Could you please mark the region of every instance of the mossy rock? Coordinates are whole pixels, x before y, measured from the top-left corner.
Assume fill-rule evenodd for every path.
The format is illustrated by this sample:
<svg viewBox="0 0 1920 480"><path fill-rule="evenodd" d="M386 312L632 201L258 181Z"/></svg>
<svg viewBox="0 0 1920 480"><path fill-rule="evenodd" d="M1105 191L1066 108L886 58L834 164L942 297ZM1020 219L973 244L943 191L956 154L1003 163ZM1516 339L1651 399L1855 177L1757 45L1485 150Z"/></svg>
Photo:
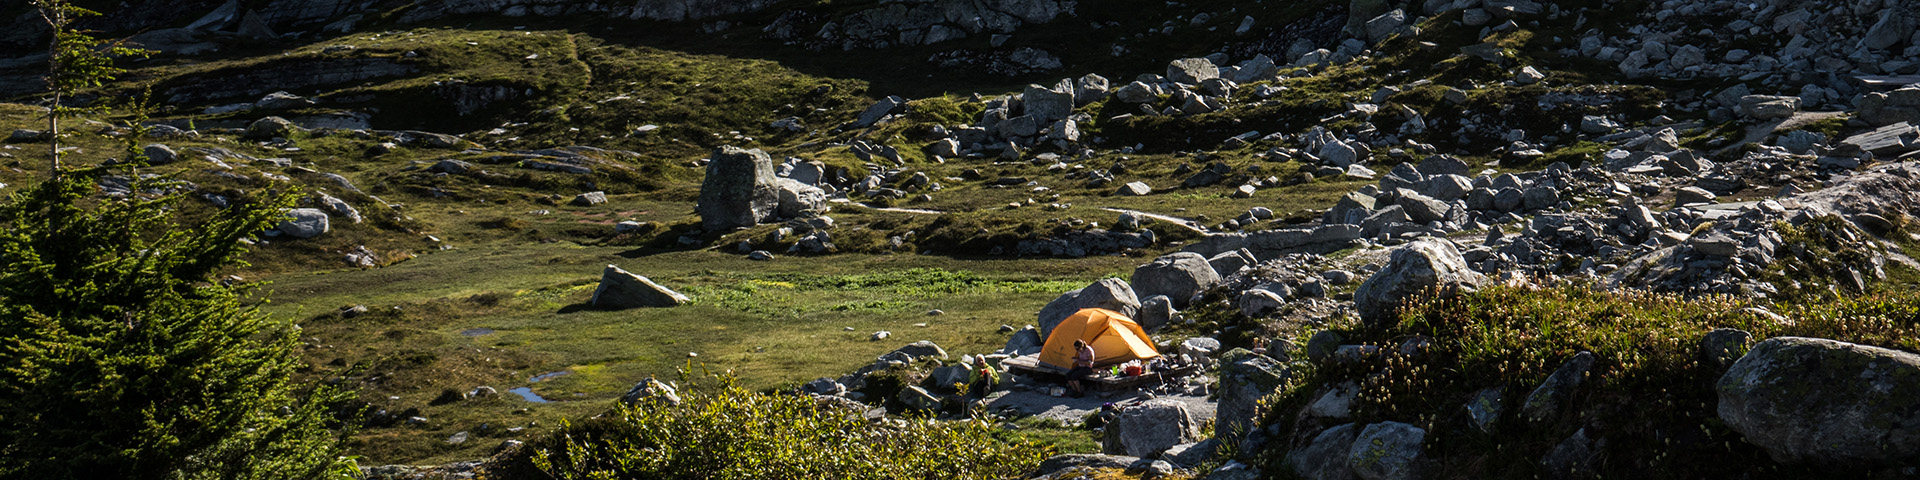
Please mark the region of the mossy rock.
<svg viewBox="0 0 1920 480"><path fill-rule="evenodd" d="M1719 418L1780 462L1839 466L1912 464L1920 455L1920 404L1911 400L1920 396L1920 355L1888 349L1815 338L1777 337L1759 343L1718 380Z"/></svg>

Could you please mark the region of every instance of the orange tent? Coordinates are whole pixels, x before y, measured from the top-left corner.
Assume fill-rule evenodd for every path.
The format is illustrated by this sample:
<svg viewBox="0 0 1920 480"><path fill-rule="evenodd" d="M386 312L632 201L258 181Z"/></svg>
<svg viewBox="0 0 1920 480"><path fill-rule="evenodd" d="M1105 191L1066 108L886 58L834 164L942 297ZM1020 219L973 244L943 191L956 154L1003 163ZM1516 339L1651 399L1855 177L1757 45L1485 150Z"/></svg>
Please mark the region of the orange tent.
<svg viewBox="0 0 1920 480"><path fill-rule="evenodd" d="M1147 335L1137 323L1120 313L1105 309L1090 308L1081 310L1070 316L1054 327L1045 342L1038 358L1039 365L1064 371L1071 368L1076 354L1073 344L1075 340L1082 340L1091 345L1095 353L1094 367L1098 367L1122 363L1132 360L1145 360L1160 357Z"/></svg>

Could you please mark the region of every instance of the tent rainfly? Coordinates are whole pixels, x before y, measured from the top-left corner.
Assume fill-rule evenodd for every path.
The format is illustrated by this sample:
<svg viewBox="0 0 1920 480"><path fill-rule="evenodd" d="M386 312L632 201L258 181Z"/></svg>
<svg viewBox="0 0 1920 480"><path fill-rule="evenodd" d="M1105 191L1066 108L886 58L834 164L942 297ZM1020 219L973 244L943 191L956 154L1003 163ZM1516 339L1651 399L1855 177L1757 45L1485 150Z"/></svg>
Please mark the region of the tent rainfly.
<svg viewBox="0 0 1920 480"><path fill-rule="evenodd" d="M1094 367L1106 366L1134 360L1147 360L1160 356L1142 328L1131 319L1117 312L1105 309L1087 308L1078 311L1053 328L1044 344L1038 359L1039 366L1064 371L1072 367L1075 354L1073 346L1074 340L1082 340L1091 345L1095 352Z"/></svg>

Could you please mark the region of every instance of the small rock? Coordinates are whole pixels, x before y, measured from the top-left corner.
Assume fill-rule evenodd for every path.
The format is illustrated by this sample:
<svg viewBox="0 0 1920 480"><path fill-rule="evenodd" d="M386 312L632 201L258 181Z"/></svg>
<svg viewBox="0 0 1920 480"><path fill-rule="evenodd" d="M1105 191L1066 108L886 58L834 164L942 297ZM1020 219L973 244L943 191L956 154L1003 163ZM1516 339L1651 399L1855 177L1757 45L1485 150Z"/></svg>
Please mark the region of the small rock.
<svg viewBox="0 0 1920 480"><path fill-rule="evenodd" d="M1741 357L1746 354L1751 338L1750 334L1742 330L1727 328L1719 328L1708 333L1702 338L1699 348L1699 358L1702 363L1717 368L1726 368L1730 366Z"/></svg>
<svg viewBox="0 0 1920 480"><path fill-rule="evenodd" d="M1521 412L1528 420L1537 424L1545 423L1558 416L1572 397L1574 389L1578 388L1585 379L1587 371L1593 366L1595 359L1592 353L1582 351L1562 365L1528 396Z"/></svg>
<svg viewBox="0 0 1920 480"><path fill-rule="evenodd" d="M275 116L270 116L255 121L246 128L244 138L257 139L286 138L289 133L298 129L291 121Z"/></svg>
<svg viewBox="0 0 1920 480"><path fill-rule="evenodd" d="M570 203L576 206L591 206L605 203L607 200L604 192L598 191L577 194Z"/></svg>
<svg viewBox="0 0 1920 480"><path fill-rule="evenodd" d="M47 132L25 129L16 129L10 134L6 140L7 143L28 143L44 141L48 138Z"/></svg>
<svg viewBox="0 0 1920 480"><path fill-rule="evenodd" d="M288 211L288 218L280 222L275 229L283 234L297 238L312 238L328 232L330 228L329 215L320 209L310 208L295 208Z"/></svg>
<svg viewBox="0 0 1920 480"><path fill-rule="evenodd" d="M1527 66L1518 70L1514 75L1514 82L1519 85L1529 85L1540 82L1546 76L1531 66Z"/></svg>
<svg viewBox="0 0 1920 480"><path fill-rule="evenodd" d="M1541 459L1541 465L1556 478L1589 478L1593 476L1593 461L1597 455L1597 442L1589 438L1586 429L1582 428L1558 444L1545 456Z"/></svg>
<svg viewBox="0 0 1920 480"><path fill-rule="evenodd" d="M178 159L176 152L168 146L161 144L148 144L142 150L143 154L147 157L147 164L152 165L164 165L172 163Z"/></svg>
<svg viewBox="0 0 1920 480"><path fill-rule="evenodd" d="M675 388L670 385L649 377L639 382L621 397L621 402L630 405L636 405L644 401L659 402L668 405L679 405L681 400L677 395Z"/></svg>
<svg viewBox="0 0 1920 480"><path fill-rule="evenodd" d="M1498 387L1492 387L1478 391L1468 402L1465 406L1472 426L1483 433L1493 433L1496 425L1504 410L1502 388Z"/></svg>
<svg viewBox="0 0 1920 480"><path fill-rule="evenodd" d="M628 272L615 265L609 264L603 271L603 276L588 304L606 308L672 307L687 303L689 299L683 295L658 284L643 276Z"/></svg>
<svg viewBox="0 0 1920 480"><path fill-rule="evenodd" d="M1310 337L1306 347L1307 355L1312 362L1323 362L1330 358L1335 350L1344 343L1344 338L1336 330L1320 330Z"/></svg>
<svg viewBox="0 0 1920 480"><path fill-rule="evenodd" d="M861 113L853 125L857 128L862 128L872 126L888 115L893 113L905 107L906 103L905 99L897 96L889 96L873 104Z"/></svg>
<svg viewBox="0 0 1920 480"><path fill-rule="evenodd" d="M1679 189L1675 195L1675 206L1681 206L1699 204L1707 204L1714 203L1717 198L1715 194L1699 187L1694 186L1690 186Z"/></svg>

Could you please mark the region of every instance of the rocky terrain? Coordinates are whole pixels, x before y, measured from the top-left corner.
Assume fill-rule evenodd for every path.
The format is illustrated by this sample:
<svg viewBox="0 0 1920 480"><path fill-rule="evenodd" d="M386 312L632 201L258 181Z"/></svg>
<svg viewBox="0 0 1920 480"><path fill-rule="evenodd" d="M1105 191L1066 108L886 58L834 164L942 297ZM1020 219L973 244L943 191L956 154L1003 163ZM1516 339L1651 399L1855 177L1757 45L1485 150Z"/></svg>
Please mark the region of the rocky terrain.
<svg viewBox="0 0 1920 480"><path fill-rule="evenodd" d="M915 284L915 302L963 292L1038 294L1003 310L947 311L860 297L818 310L877 310L888 323L819 329L858 349L760 387L844 406L879 422L908 412L1006 422L1038 417L1099 445L1048 459L1029 478L1591 478L1655 472L1679 478L1811 475L1833 469L1871 478L1912 476L1920 450L1914 439L1917 319L1900 292L1918 280L1920 193L1920 11L1898 0L1359 0L1331 2L968 0L774 2L770 0L229 1L126 2L90 26L158 52L80 102L113 105L144 91L159 103L145 151L152 167L213 210L256 189L296 185L308 195L234 278L287 279L319 313L311 346L322 373L368 385L370 448L389 430L427 453L393 460L442 466L369 468L371 477L469 476L523 457L517 429L482 447L422 429L426 404L499 423L500 386L559 354L505 341L457 358L524 363L436 383L394 366L406 347L384 344L357 358L330 343L372 333L328 324L365 315L401 324L415 308L469 338L462 315L725 307L774 318L810 269L1031 268L1054 263L1073 280L994 286L978 278ZM1016 375L977 411L951 389L976 354L994 361L1036 353L1054 324L1082 307L1130 314L1179 362L1205 365L1206 375L1143 394L1049 405L1048 382ZM31 183L44 159L36 17L20 6L1 7L0 116L12 132L0 147L0 183ZM499 287L448 287L413 296L330 290L312 272L395 285L429 274L381 273L464 251L519 252L551 243L580 249L538 253L569 270ZM679 361L650 350L549 368L582 379L572 393L598 401L675 395L668 378ZM66 144L100 152L128 130L111 114L74 128ZM142 195L152 185L131 174L101 182L103 196ZM944 347L907 331L965 316ZM488 268L462 273L478 284L523 274ZM881 288L886 281L841 281L820 290ZM760 267L786 276L726 276Z"/></svg>

